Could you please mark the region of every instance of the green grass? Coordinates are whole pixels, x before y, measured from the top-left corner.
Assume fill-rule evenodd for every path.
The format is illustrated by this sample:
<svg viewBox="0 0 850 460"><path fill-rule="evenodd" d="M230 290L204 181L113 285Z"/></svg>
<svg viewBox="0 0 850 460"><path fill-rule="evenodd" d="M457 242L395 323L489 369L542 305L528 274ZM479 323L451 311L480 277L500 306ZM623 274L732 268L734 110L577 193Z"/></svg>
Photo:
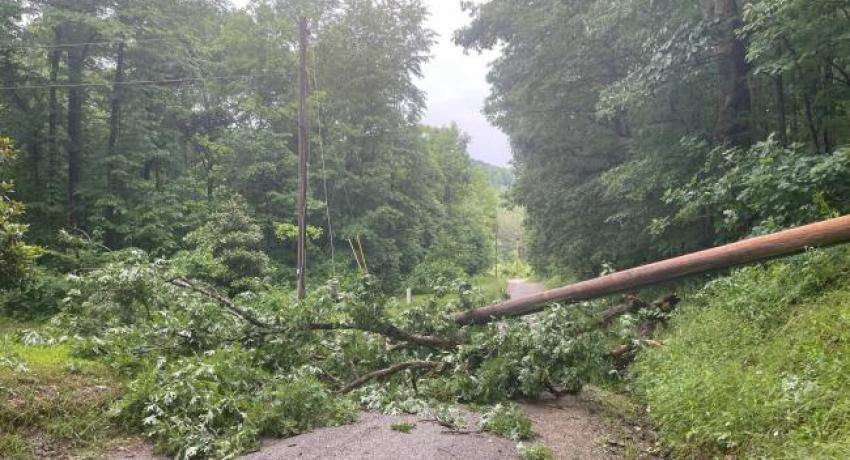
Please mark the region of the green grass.
<svg viewBox="0 0 850 460"><path fill-rule="evenodd" d="M4 327L4 333L0 338L0 361L7 363L0 366L0 434L0 458L26 459L70 454L83 457L123 436L105 413L120 394L109 370L101 364L72 357L70 344L27 346L13 340L13 336L20 327L31 328L32 324L19 324L15 327Z"/></svg>
<svg viewBox="0 0 850 460"><path fill-rule="evenodd" d="M633 369L635 387L646 404L651 419L674 456L706 458L732 455L747 458L850 458L850 333L850 252L845 248L810 253L787 260L738 270L730 276L715 280L699 293L686 298L665 336L666 347L642 353Z"/></svg>
<svg viewBox="0 0 850 460"><path fill-rule="evenodd" d="M400 423L395 423L390 426L391 430L403 433L408 434L416 427L416 423L408 422L398 422Z"/></svg>

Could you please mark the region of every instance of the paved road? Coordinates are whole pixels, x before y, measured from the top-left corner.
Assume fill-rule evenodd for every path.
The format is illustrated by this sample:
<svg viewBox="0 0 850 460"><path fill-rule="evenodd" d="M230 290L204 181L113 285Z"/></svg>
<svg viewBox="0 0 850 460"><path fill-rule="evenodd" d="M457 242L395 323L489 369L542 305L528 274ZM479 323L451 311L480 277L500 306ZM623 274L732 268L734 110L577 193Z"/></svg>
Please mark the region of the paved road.
<svg viewBox="0 0 850 460"><path fill-rule="evenodd" d="M535 294L547 290L543 284L531 282L524 279L510 279L508 283L507 289L509 297L512 299L519 298Z"/></svg>
<svg viewBox="0 0 850 460"><path fill-rule="evenodd" d="M473 460L512 460L516 458L515 442L489 435L476 433L464 434L447 434L444 428L432 422L423 421L417 416L390 416L372 413L363 413L357 423L339 427L318 429L312 432L286 439L265 441L261 451L241 458L245 460L279 460L288 459L311 460L448 460L456 459ZM415 428L408 434L393 431L389 426L399 422L416 423ZM476 429L477 417L467 413L470 428Z"/></svg>

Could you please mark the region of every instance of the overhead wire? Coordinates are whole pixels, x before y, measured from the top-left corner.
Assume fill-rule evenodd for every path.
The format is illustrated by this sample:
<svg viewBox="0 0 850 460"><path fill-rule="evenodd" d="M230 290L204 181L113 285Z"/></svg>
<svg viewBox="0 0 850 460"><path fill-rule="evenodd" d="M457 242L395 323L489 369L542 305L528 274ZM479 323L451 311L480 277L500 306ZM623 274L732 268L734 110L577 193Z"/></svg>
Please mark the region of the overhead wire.
<svg viewBox="0 0 850 460"><path fill-rule="evenodd" d="M320 100L316 99L317 108L316 113L317 120L318 140L321 162L323 190L325 202L325 211L328 229L331 258L331 264L332 276L336 278L334 236L330 208L331 206L328 186L324 145L322 132L323 124L322 126L321 115L322 110ZM318 54L312 51L313 60L312 65L312 72L313 88L318 90Z"/></svg>
<svg viewBox="0 0 850 460"><path fill-rule="evenodd" d="M222 76L192 77L173 79L149 80L134 80L122 82L93 82L71 83L9 86L0 87L0 91L41 89L60 88L92 87L134 86L185 83L194 82L233 80L268 77L275 76L286 76L282 73L267 73L263 74L246 74Z"/></svg>
<svg viewBox="0 0 850 460"><path fill-rule="evenodd" d="M0 51L7 51L33 49L61 49L85 46L95 46L113 44L117 44L122 42L127 43L143 43L150 42L173 41L181 41L177 38L167 37L159 37L155 38L138 38L119 40L110 40L61 44L45 45L14 45L0 46Z"/></svg>

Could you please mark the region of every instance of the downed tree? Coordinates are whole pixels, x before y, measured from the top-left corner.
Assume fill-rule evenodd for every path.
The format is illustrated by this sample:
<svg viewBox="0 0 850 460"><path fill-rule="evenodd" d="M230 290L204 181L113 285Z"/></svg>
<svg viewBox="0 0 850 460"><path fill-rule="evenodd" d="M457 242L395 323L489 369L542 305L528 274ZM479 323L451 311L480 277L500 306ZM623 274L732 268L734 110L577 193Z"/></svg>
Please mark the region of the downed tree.
<svg viewBox="0 0 850 460"><path fill-rule="evenodd" d="M766 260L797 253L811 247L821 247L850 241L850 215L742 241L622 271L529 296L458 313L453 318L458 324L465 325L487 323L501 318L528 315L541 311L550 302L577 302L619 293L623 293L689 276Z"/></svg>
<svg viewBox="0 0 850 460"><path fill-rule="evenodd" d="M462 344L461 340L456 338L417 334L404 331L390 323L378 323L371 325L359 325L344 323L308 323L296 327L306 330L318 331L357 330L382 335L392 340L423 346L442 349L450 349ZM258 332L265 334L273 334L291 331L291 327L267 322L259 318L247 308L238 305L230 299L212 288L195 281L182 278L175 278L166 280L171 285L192 291L216 301L232 314L257 328Z"/></svg>
<svg viewBox="0 0 850 460"><path fill-rule="evenodd" d="M410 369L425 369L438 370L444 367L445 363L441 362L427 361L410 361L396 364L384 369L381 369L367 374L360 377L341 388L337 393L346 394L368 383L372 380L381 379L391 376L399 372Z"/></svg>

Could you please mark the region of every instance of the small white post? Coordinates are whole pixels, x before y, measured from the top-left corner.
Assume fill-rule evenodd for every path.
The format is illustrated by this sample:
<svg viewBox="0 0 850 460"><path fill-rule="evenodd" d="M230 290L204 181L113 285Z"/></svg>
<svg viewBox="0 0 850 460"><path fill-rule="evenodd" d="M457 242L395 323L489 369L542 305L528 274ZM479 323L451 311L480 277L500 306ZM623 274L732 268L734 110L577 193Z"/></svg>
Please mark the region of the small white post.
<svg viewBox="0 0 850 460"><path fill-rule="evenodd" d="M412 302L412 290L411 288L407 288L406 293L406 300L408 305L410 305Z"/></svg>

